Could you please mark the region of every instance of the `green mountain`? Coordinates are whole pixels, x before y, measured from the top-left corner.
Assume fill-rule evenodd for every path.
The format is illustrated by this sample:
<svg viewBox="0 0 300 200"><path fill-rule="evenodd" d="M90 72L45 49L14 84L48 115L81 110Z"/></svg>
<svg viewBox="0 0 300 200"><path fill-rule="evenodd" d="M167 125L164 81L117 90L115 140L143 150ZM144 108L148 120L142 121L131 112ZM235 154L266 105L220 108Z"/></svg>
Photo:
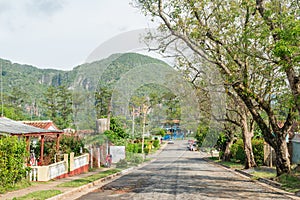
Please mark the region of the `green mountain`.
<svg viewBox="0 0 300 200"><path fill-rule="evenodd" d="M4 104L12 104L21 108L31 118L45 118L45 110L43 102L45 98L44 94L50 86L57 86L64 85L71 90L75 92L80 91L81 95L89 95L90 100L93 101L93 93L98 87L100 82L101 83L109 84L113 82L117 82L122 76L134 68L149 64L158 64L168 66L167 64L160 60L136 53L126 53L122 54L114 54L105 59L91 63L87 63L80 65L69 71L49 69L40 69L36 67L28 65L23 65L11 62L7 60L0 59L0 63L2 67L2 74L1 79L3 100ZM39 106L39 112L32 112L33 106L31 105Z"/></svg>

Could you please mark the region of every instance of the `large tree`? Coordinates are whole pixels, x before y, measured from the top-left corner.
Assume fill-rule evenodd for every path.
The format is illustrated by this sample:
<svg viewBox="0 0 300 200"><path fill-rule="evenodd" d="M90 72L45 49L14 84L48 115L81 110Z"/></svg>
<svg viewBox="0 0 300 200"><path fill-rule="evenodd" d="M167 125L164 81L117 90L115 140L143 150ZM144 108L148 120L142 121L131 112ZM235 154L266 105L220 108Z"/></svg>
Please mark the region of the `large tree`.
<svg viewBox="0 0 300 200"><path fill-rule="evenodd" d="M72 95L70 91L68 90L66 86L60 86L56 87L50 86L45 94L44 104L46 107L46 114L59 128L64 129L62 128L67 128L73 125L73 120L72 99Z"/></svg>
<svg viewBox="0 0 300 200"><path fill-rule="evenodd" d="M248 1L244 0L212 0L208 1L188 0L171 0L167 1L161 0L137 0L137 4L145 13L161 20L160 31L165 33L160 39L160 49L164 51L168 45L181 41L198 56L211 63L220 70L226 85L230 86L241 99L262 131L264 138L275 150L277 175L290 172L290 162L285 139L295 117L295 111L299 95L297 85L299 81L297 77L299 69L299 20L296 12L299 8L297 1L289 0ZM289 80L291 90L285 94L287 96L293 94L297 102L286 103L285 118L281 126L275 108L279 107L270 98L282 95L284 89L288 87L285 80ZM290 32L285 30L290 30L292 34L292 41L289 36Z"/></svg>

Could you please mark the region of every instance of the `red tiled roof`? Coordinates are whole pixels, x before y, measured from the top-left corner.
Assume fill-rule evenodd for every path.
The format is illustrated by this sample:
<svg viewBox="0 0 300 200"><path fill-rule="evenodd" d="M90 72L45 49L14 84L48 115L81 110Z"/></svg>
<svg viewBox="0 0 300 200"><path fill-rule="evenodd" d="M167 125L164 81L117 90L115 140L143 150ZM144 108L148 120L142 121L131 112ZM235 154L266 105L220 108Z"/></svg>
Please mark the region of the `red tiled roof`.
<svg viewBox="0 0 300 200"><path fill-rule="evenodd" d="M172 119L174 120L168 120L162 121L162 124L168 124L172 123L179 124L180 122L180 120L176 119Z"/></svg>
<svg viewBox="0 0 300 200"><path fill-rule="evenodd" d="M27 125L33 126L39 128L48 130L51 126L52 127L56 130L59 130L56 126L52 121L48 120L49 121L23 121L22 123L26 124Z"/></svg>

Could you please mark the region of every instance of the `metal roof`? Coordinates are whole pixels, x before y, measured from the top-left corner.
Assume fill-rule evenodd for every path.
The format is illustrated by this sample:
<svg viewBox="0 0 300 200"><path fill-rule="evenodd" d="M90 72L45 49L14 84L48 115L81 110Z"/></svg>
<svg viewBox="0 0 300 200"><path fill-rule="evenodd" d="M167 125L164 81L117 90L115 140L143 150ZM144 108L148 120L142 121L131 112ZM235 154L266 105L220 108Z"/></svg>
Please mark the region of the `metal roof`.
<svg viewBox="0 0 300 200"><path fill-rule="evenodd" d="M4 117L0 117L0 133L17 134L32 134L43 133L47 134L54 133L62 133L62 131L48 130L43 129L34 127L29 125L24 124L21 122L15 121Z"/></svg>
<svg viewBox="0 0 300 200"><path fill-rule="evenodd" d="M300 134L298 133L296 134L295 134L291 141L294 142L300 143Z"/></svg>

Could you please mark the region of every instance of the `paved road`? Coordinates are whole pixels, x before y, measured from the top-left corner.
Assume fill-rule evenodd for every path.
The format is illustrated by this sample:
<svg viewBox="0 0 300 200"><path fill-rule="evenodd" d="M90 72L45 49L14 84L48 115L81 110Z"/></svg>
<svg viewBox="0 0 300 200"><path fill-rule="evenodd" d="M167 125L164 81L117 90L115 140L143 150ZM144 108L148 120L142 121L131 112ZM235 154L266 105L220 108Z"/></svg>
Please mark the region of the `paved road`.
<svg viewBox="0 0 300 200"><path fill-rule="evenodd" d="M287 199L291 199L286 196L269 188L238 175L236 173L205 161L201 157L201 153L197 152L191 152L186 149L187 141L175 141L175 144L170 144L158 155L157 160L135 171L125 175L98 189L79 198L81 200L87 199L92 200L100 199L111 200L174 200L223 199L276 199L280 200Z"/></svg>

